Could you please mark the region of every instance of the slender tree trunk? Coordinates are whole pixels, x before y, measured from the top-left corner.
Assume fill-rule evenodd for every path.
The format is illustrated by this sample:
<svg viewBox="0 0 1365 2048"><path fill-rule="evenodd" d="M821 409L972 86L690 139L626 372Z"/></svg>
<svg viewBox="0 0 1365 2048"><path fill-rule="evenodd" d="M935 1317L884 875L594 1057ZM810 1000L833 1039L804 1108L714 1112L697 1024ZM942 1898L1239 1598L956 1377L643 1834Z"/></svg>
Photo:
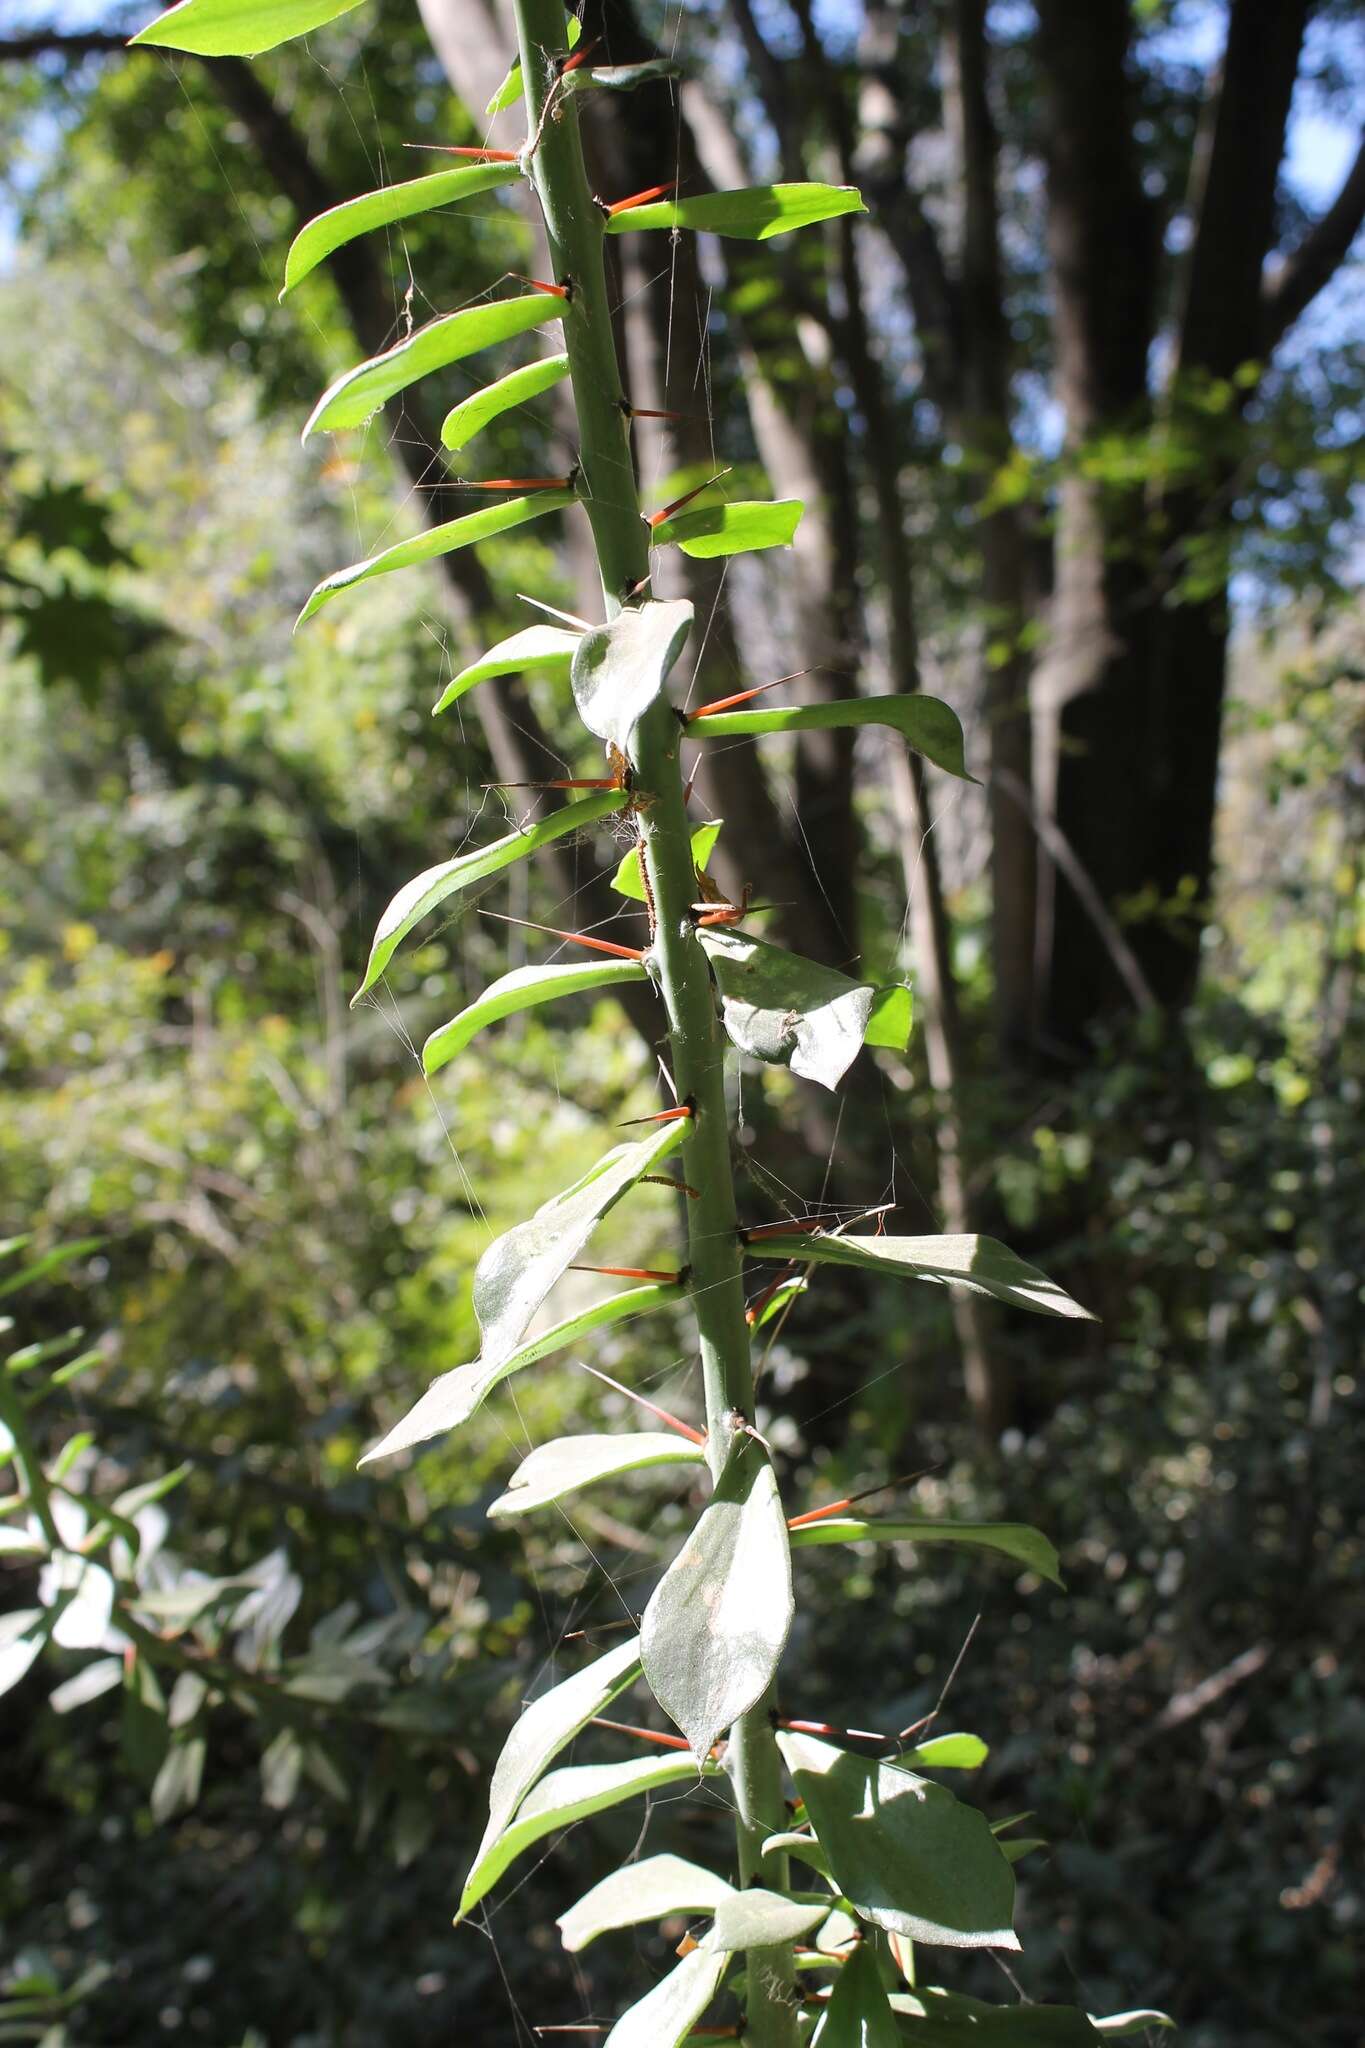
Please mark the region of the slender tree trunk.
<svg viewBox="0 0 1365 2048"><path fill-rule="evenodd" d="M1056 563L1048 646L1035 686L1042 720L1036 782L1042 808L1055 819L1107 904L1134 890L1134 850L1146 846L1153 733L1149 692L1151 624L1142 543L1144 509L1140 490L1103 484L1081 458L1099 432L1138 432L1148 417L1147 364L1156 307L1156 224L1140 181L1128 76L1130 13L1127 0L1092 0L1080 11L1063 0L1038 0L1038 47L1045 94L1049 243L1054 295L1055 381L1065 415L1065 466L1057 508ZM1046 1047L1070 1052L1083 1044L1090 1025L1126 1001L1123 986L1083 907L1051 862L1043 861L1040 886L1041 1030Z"/></svg>

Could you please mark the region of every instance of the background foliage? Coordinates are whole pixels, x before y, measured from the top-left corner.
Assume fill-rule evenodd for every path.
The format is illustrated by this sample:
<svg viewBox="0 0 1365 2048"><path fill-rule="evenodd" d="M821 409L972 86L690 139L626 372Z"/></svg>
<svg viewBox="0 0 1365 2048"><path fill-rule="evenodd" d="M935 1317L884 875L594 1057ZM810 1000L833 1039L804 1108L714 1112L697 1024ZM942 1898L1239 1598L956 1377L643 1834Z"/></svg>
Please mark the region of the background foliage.
<svg viewBox="0 0 1365 2048"><path fill-rule="evenodd" d="M258 134L197 68L63 55L5 64L0 97L8 163L0 405L0 852L7 908L0 964L0 1226L100 1244L6 1301L18 1346L84 1327L95 1363L31 1411L50 1457L77 1436L67 1479L92 1504L185 1463L145 1570L253 1576L227 1624L191 1640L197 1670L160 1670L170 1723L125 1683L60 1713L47 1697L89 1659L58 1650L0 1699L7 1854L0 1886L9 2023L52 2042L336 2043L528 2038L527 2025L611 2010L622 1957L564 1958L551 1928L570 1874L608 1868L636 1818L584 1828L479 1929L447 1926L490 1765L519 1702L564 1633L636 1612L689 1514L655 1482L623 1519L577 1510L596 1562L585 1571L562 1523L502 1535L481 1516L521 1444L621 1403L561 1364L401 1471L356 1474L356 1457L430 1375L472 1354L468 1272L486 1240L587 1162L592 1125L627 1086L653 1107L652 1061L607 1003L490 1034L428 1087L412 1055L458 978L469 993L524 954L506 928L474 917L431 938L394 996L350 1016L343 1007L379 904L430 852L517 812L478 724L428 707L479 640L435 575L384 582L294 641L288 622L316 578L416 513L398 485L404 432L299 452L298 409L356 350L344 303L321 274L283 314L273 302L292 206ZM815 1551L787 1685L793 1711L861 1725L874 1692L905 1722L931 1707L974 1613L984 1618L951 1694L951 1720L990 1738L989 1802L1032 1806L1049 1846L1021 1866L1026 1989L1103 2010L1150 1998L1205 2044L1354 2041L1350 1965L1359 1930L1360 1389L1362 672L1351 525L1360 394L1344 269L1256 389L1248 428L1215 380L1174 423L1130 418L1064 450L1040 177L1046 75L1028 8L991 8L1014 445L990 454L988 501L1022 506L1037 556L1074 460L1113 504L1210 473L1231 433L1237 480L1180 558L1193 604L1231 575L1237 606L1216 822L1223 856L1191 1002L1097 1015L1065 1058L1017 1057L1001 1037L983 802L935 808L962 1032L952 1098L976 1205L1105 1319L1094 1340L1030 1320L988 1330L1010 1412L985 1436L966 1413L948 1303L822 1284L773 1347L768 1418L791 1482L817 1500L922 1468L917 1505L1038 1522L1063 1551L1066 1596L980 1563L901 1577L889 1562ZM885 347L925 661L985 746L990 676L1042 636L983 597L980 464L939 401L915 310L870 262L866 293ZM874 494L829 457L858 401L822 362L792 277L771 304L744 271L712 277L710 400L723 453L755 477L774 457L741 401L756 346L800 425L840 537L841 631L885 681L889 605ZM402 173L404 141L472 138L414 10L387 0L276 62L271 89L338 193ZM899 1199L932 1207L946 1101L916 1039L908 1068L888 1059L837 1133L784 1074L742 1078L753 1203L817 1198L831 1153L855 1199L879 1199L889 1134ZM1180 192L1221 5L1132 8L1146 177ZM690 11L687 56L760 172L781 155L746 37L797 65L804 12ZM485 277L531 260L517 219L492 205L470 235L422 220L391 249L378 320L459 304ZM856 921L865 957L899 961L904 870L921 873L878 757L837 763L858 833ZM899 62L910 180L951 252L964 216L942 101L944 9L908 10ZM1300 152L1352 119L1352 10L1316 9L1296 100ZM740 574L727 589L736 642L756 679L802 662L801 587L759 617ZM484 558L496 597L578 585L574 551L518 536ZM626 1325L611 1370L685 1407L687 1360L646 1352ZM850 100L873 72L853 9L820 17ZM644 1265L673 1242L662 1191L610 1243ZM488 467L539 469L544 434L513 417ZM569 904L519 877L489 903L560 923ZM657 1809L650 1847L693 1840L705 1813ZM1287 241L1318 209L1291 174L1278 197ZM551 745L577 744L554 690L531 688ZM807 105L798 141L815 163L838 144Z"/></svg>

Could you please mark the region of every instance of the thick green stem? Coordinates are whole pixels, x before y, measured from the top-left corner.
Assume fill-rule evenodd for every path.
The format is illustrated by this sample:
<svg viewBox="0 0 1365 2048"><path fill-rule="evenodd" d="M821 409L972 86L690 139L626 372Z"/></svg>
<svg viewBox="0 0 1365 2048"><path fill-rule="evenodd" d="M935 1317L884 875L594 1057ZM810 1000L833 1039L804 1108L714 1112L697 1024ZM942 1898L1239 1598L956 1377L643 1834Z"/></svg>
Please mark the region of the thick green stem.
<svg viewBox="0 0 1365 2048"><path fill-rule="evenodd" d="M633 781L654 926L650 963L665 1006L671 1070L681 1099L694 1113L683 1151L683 1174L698 1195L688 1203L689 1281L702 1359L711 1468L718 1475L741 1424L752 1421L753 1381L723 1074L723 1041L708 964L698 941L692 906L697 891L679 760L682 726L670 705L661 701L641 721L634 740ZM649 530L641 515L606 284L603 215L588 186L578 129L576 95L557 84L564 43L563 0L514 0L532 146L529 167L544 215L556 282L571 286L563 323L578 421L580 490L593 531L609 618L645 583L649 573ZM785 1825L780 1755L774 1738L771 1697L765 1699L731 1729L728 1754L735 1804L740 1882L786 1888L785 1861L760 1857L762 1840ZM745 2036L754 2048L795 2048L797 2007L790 1951L767 1949L749 1954Z"/></svg>

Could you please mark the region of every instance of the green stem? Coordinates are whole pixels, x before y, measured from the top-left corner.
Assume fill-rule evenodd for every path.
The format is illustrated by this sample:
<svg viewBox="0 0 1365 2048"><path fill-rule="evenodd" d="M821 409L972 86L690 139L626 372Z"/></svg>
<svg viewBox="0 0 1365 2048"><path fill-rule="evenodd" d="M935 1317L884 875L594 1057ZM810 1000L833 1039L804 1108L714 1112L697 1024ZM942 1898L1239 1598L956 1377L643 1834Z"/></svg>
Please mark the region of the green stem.
<svg viewBox="0 0 1365 2048"><path fill-rule="evenodd" d="M689 1282L701 1350L711 1468L716 1476L733 1448L736 1420L752 1421L753 1383L723 1072L724 1048L709 967L699 944L691 906L697 891L679 760L682 728L669 703L659 702L639 722L633 762L643 863L649 886L654 930L650 962L667 1012L670 1059L679 1097L694 1113L683 1149L683 1173L699 1196L688 1202ZM562 321L579 426L580 489L595 540L608 618L616 613L650 574L649 531L641 514L606 283L603 215L588 186L578 127L577 94L556 91L556 58L564 54L563 0L514 0L533 154L529 165L545 220L556 281L573 289ZM768 1697L731 1729L727 1763L734 1786L739 1880L786 1889L785 1859L762 1859L762 1840L785 1825L782 1774ZM765 1949L748 1954L745 2040L756 2048L795 2048L797 2006L790 1950Z"/></svg>

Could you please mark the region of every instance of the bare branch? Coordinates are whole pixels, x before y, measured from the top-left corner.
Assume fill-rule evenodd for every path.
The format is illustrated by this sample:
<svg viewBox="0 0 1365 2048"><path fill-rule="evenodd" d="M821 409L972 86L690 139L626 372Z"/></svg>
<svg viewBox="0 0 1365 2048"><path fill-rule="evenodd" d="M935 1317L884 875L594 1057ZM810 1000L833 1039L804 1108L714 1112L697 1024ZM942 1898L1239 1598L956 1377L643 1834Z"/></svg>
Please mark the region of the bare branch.
<svg viewBox="0 0 1365 2048"><path fill-rule="evenodd" d="M1268 273L1261 288L1261 355L1268 356L1345 260L1365 219L1365 131L1359 150L1334 202L1287 256Z"/></svg>
<svg viewBox="0 0 1365 2048"><path fill-rule="evenodd" d="M44 55L59 55L74 62L93 55L121 52L127 48L127 36L109 31L64 32L52 27L35 31L16 37L0 39L0 62L30 61Z"/></svg>

